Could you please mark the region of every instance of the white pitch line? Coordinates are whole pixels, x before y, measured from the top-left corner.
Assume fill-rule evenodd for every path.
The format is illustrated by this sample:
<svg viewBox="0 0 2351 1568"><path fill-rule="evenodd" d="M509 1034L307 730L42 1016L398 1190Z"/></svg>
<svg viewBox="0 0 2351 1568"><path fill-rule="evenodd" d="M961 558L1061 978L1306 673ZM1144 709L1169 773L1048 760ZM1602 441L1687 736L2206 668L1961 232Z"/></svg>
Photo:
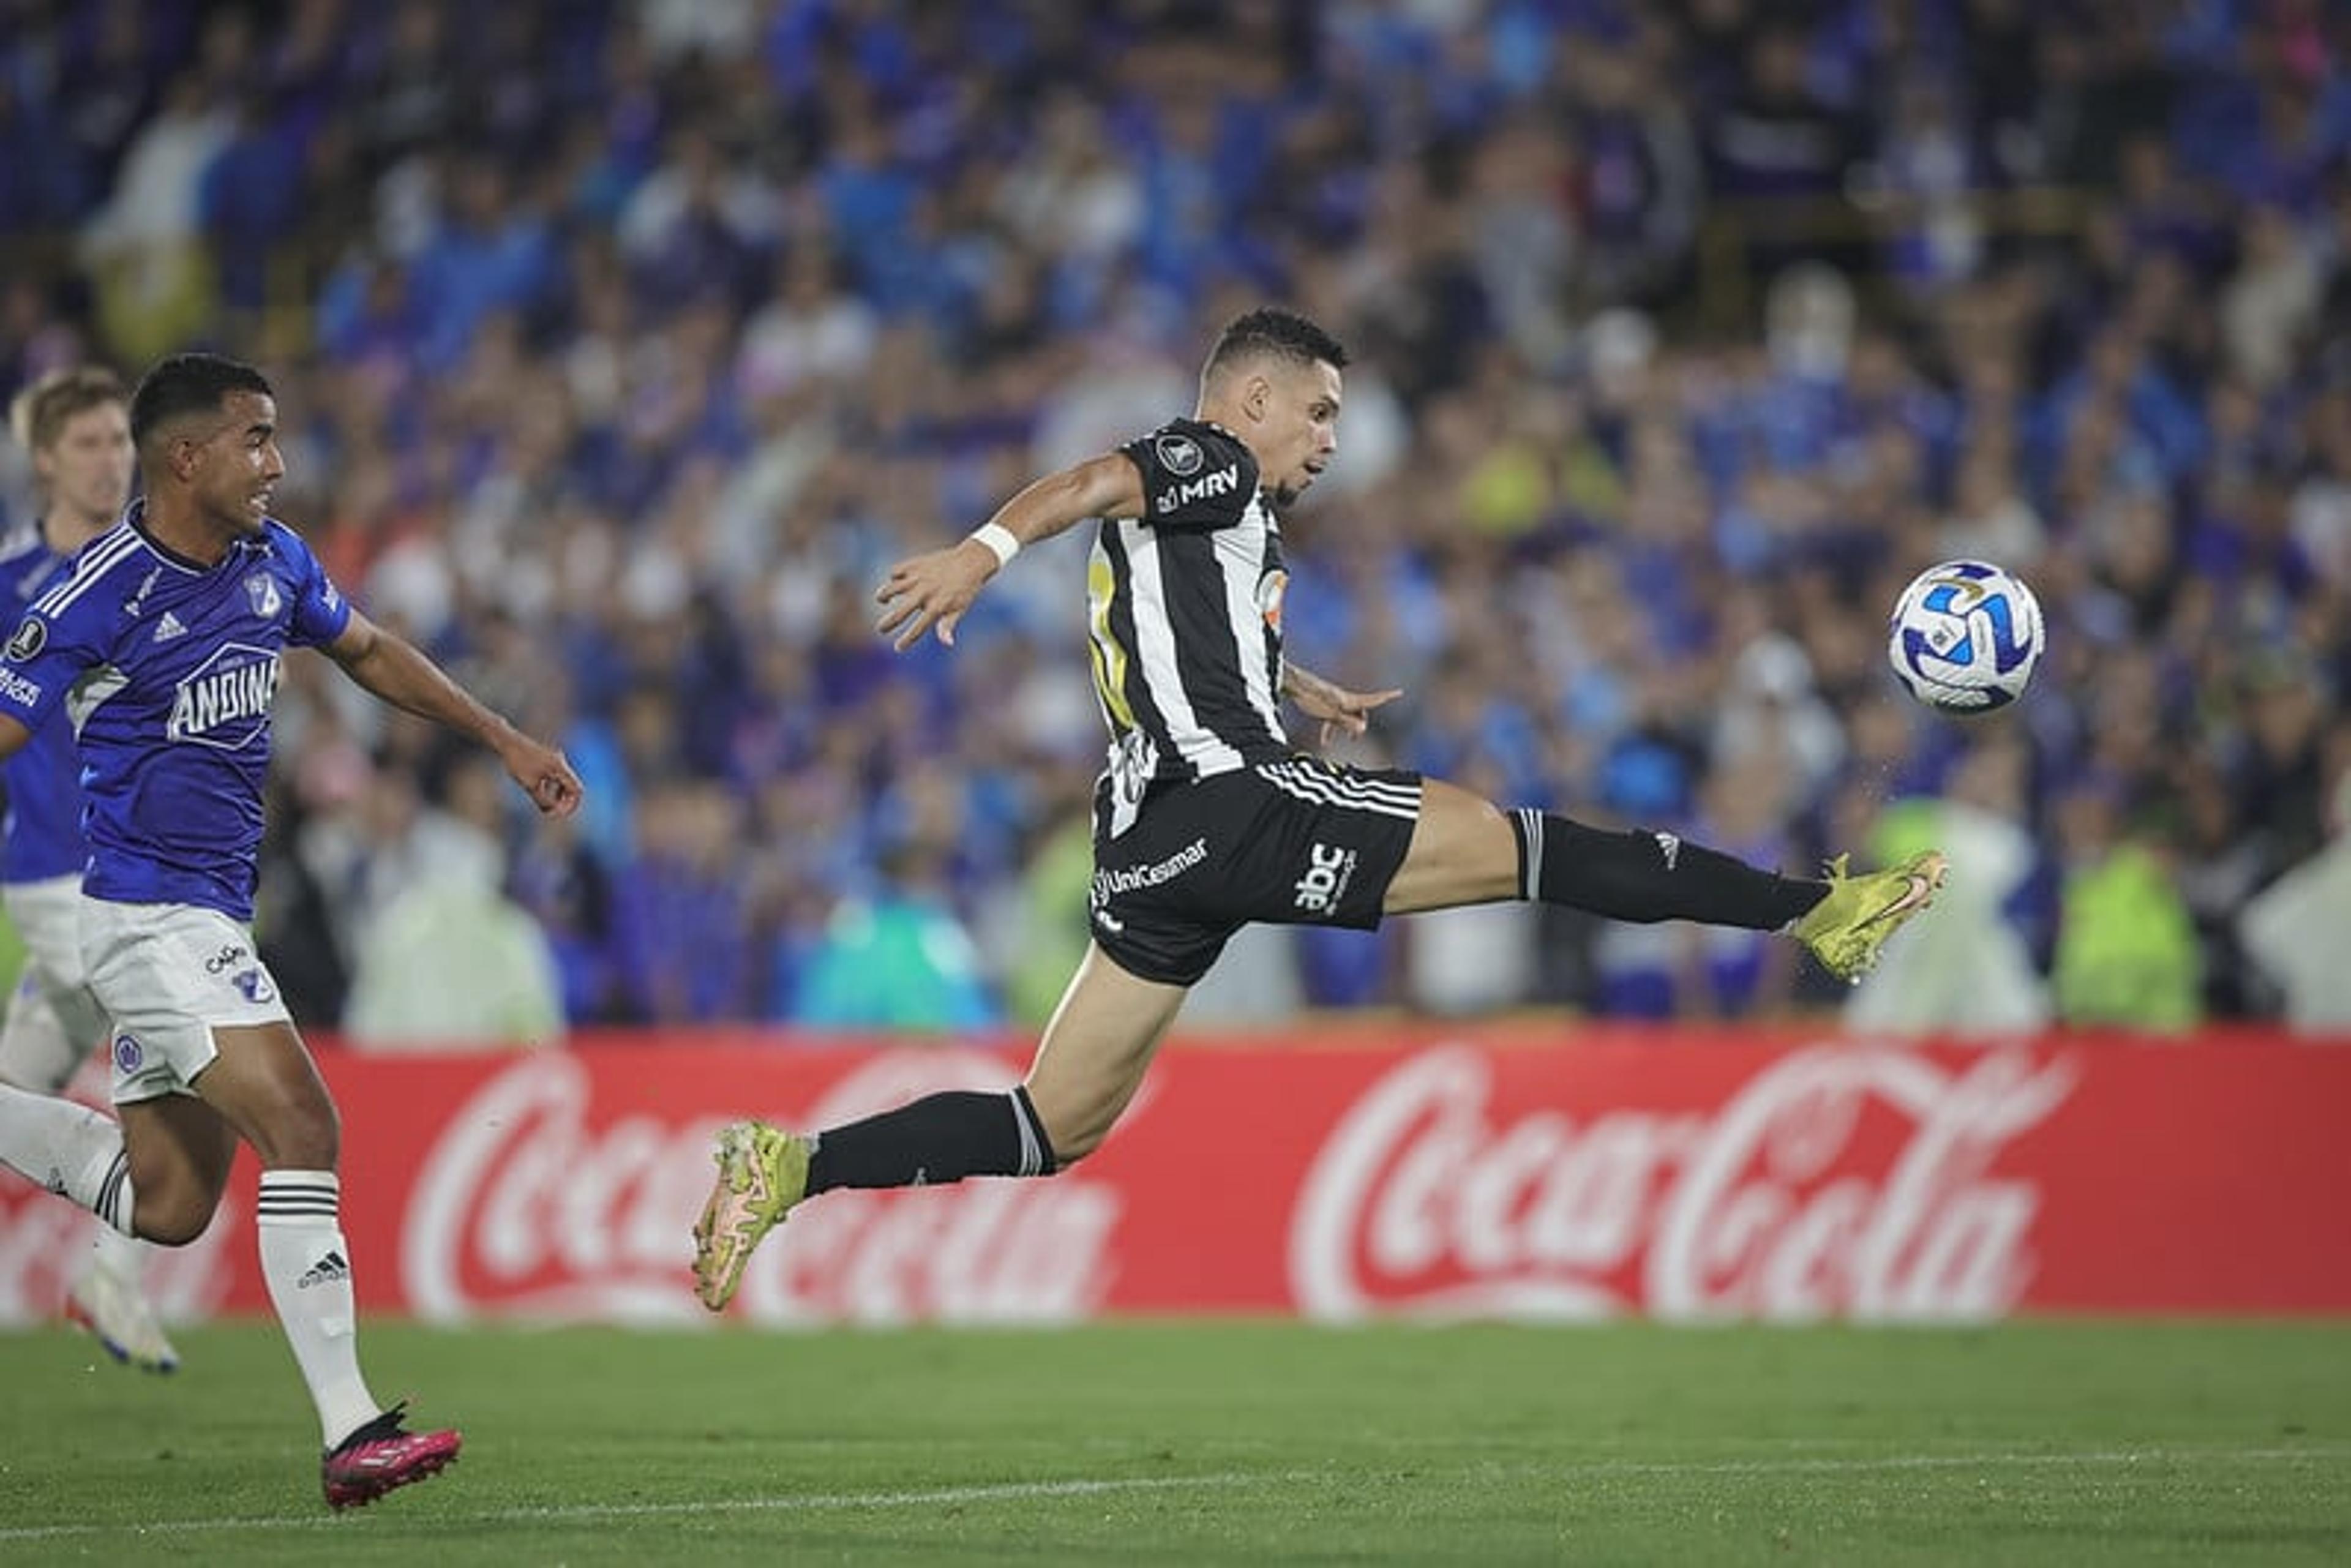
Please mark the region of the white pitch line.
<svg viewBox="0 0 2351 1568"><path fill-rule="evenodd" d="M1294 1469L1277 1472L1229 1472L1183 1477L1076 1479L883 1492L812 1494L695 1501L533 1506L420 1519L433 1526L573 1522L649 1517L917 1508L998 1501L1020 1501L1180 1490L1220 1490L1251 1484L1343 1480L1343 1474L1329 1470ZM2099 1467L2212 1462L2339 1461L2351 1458L2351 1448L2304 1447L2240 1449L2147 1449L1920 1454L1872 1457L1705 1461L1591 1460L1546 1465L1493 1467L1501 1473L1581 1478L1851 1473L2001 1468ZM342 1526L340 1516L320 1514L110 1523L73 1523L0 1528L0 1542L30 1542L100 1536L319 1530Z"/></svg>
<svg viewBox="0 0 2351 1568"><path fill-rule="evenodd" d="M2351 1449L2328 1446L2242 1449L2147 1449L1895 1455L1874 1457L1704 1461L1609 1461L1530 1468L1578 1475L1749 1475L1821 1472L1827 1473L1949 1469L1997 1467L2125 1466L2145 1463L2178 1463L2235 1460L2263 1462L2294 1459L2338 1461L2351 1457Z"/></svg>
<svg viewBox="0 0 2351 1568"><path fill-rule="evenodd" d="M663 1503L547 1505L433 1517L419 1521L436 1525L586 1521L623 1518L775 1511L911 1508L995 1501L1017 1501L1181 1489L1210 1489L1295 1478L1255 1473L1228 1473L1184 1477L1073 1479L993 1484L910 1491L817 1494ZM51 1540L119 1534L197 1533L329 1529L344 1522L339 1515L322 1514L306 1517L275 1516L105 1523L78 1523L0 1528L0 1542Z"/></svg>

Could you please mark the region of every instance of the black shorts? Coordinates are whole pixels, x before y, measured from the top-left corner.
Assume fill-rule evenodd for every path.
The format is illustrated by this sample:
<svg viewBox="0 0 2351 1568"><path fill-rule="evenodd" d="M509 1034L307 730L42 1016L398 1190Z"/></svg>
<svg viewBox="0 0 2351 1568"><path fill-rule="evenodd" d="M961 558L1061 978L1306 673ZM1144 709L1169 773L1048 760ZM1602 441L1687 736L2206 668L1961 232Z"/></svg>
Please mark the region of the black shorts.
<svg viewBox="0 0 2351 1568"><path fill-rule="evenodd" d="M1302 756L1244 768L1199 781L1158 784L1144 797L1135 821L1116 838L1110 834L1111 785L1106 776L1095 793L1095 871L1089 897L1094 940L1122 968L1149 980L1189 986L1206 975L1232 935L1246 923L1322 924L1369 930L1380 923L1386 889L1407 854L1421 805L1422 776L1408 770L1356 768Z"/></svg>

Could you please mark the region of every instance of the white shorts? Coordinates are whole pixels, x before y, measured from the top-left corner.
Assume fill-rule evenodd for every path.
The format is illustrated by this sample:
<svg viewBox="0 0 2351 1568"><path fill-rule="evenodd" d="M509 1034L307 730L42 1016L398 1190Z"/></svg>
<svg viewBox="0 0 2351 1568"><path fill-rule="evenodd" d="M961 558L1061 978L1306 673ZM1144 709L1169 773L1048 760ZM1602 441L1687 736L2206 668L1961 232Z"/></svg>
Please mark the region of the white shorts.
<svg viewBox="0 0 2351 1568"><path fill-rule="evenodd" d="M84 897L80 905L80 946L92 990L111 1021L112 1100L120 1104L186 1091L217 1054L213 1030L291 1022L274 977L259 958L248 929L215 911L186 904L116 903Z"/></svg>
<svg viewBox="0 0 2351 1568"><path fill-rule="evenodd" d="M105 1018L85 985L85 970L79 943L79 875L70 873L63 877L0 885L0 900L26 950L23 970L0 1022L0 1081L51 1093L64 1087L105 1033Z"/></svg>

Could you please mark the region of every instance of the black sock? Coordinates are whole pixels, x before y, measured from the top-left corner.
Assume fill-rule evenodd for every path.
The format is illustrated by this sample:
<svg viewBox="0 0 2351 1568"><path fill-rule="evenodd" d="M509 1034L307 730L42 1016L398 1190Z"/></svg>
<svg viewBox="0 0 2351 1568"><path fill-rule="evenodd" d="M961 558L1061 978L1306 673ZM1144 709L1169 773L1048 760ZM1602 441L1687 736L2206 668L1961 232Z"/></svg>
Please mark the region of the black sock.
<svg viewBox="0 0 2351 1568"><path fill-rule="evenodd" d="M1605 832L1560 816L1521 808L1510 813L1520 852L1521 897L1581 909L1626 922L1649 923L1672 919L1776 931L1812 909L1828 891L1825 882L1784 877L1668 833L1646 831Z"/></svg>
<svg viewBox="0 0 2351 1568"><path fill-rule="evenodd" d="M933 1094L891 1111L821 1132L810 1158L808 1191L812 1194L839 1187L886 1188L953 1183L973 1176L1047 1176L1056 1170L1056 1157L1023 1086L1003 1092L947 1092Z"/></svg>

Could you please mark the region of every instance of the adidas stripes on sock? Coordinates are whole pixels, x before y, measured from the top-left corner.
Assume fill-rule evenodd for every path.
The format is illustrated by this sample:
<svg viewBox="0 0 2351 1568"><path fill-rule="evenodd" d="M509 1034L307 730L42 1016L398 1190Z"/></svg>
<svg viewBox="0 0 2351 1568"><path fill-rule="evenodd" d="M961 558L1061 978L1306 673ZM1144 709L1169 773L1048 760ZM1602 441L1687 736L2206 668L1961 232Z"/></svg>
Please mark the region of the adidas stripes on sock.
<svg viewBox="0 0 2351 1568"><path fill-rule="evenodd" d="M32 1181L96 1214L107 1225L127 1236L132 1234L134 1198L120 1124L110 1116L72 1101L0 1084L0 1160Z"/></svg>
<svg viewBox="0 0 2351 1568"><path fill-rule="evenodd" d="M1006 1092L948 1092L934 1094L877 1115L821 1132L810 1161L809 1193L841 1187L885 1188L951 1183L974 1176L1047 1176L1056 1170L1056 1157L1024 1087L1017 1086Z"/></svg>
<svg viewBox="0 0 2351 1568"><path fill-rule="evenodd" d="M1520 897L1586 910L1610 918L1640 924L1677 919L1777 932L1809 911L1827 892L1826 883L1782 876L1667 832L1600 831L1561 816L1523 808L1508 812L1520 851Z"/></svg>
<svg viewBox="0 0 2351 1568"><path fill-rule="evenodd" d="M381 1413L360 1372L356 1353L355 1301L349 1249L339 1224L339 1178L332 1171L270 1170L262 1173L256 1218L260 1259L270 1298L319 1415L323 1445L329 1448Z"/></svg>

